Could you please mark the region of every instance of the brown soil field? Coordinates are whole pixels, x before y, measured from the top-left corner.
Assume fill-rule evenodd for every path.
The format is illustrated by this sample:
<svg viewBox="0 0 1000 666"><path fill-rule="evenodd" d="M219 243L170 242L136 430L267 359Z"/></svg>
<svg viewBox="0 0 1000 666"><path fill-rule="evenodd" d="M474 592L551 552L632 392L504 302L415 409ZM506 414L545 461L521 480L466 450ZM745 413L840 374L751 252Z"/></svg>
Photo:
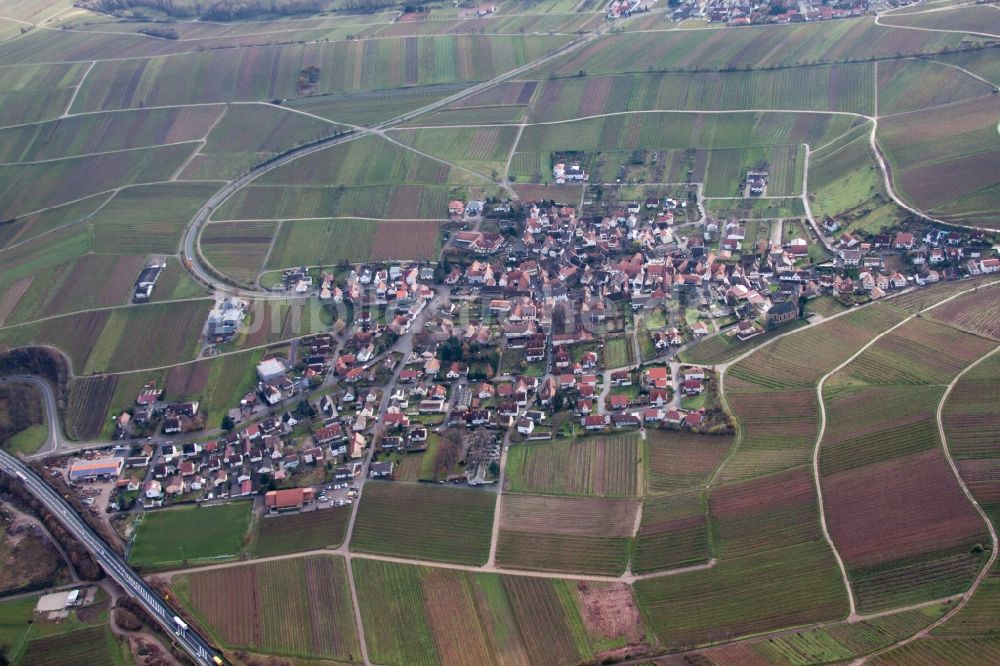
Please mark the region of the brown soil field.
<svg viewBox="0 0 1000 666"><path fill-rule="evenodd" d="M639 505L638 501L625 499L581 498L511 494L503 494L501 510L501 528L525 532L588 536L627 537L631 535L635 514Z"/></svg>
<svg viewBox="0 0 1000 666"><path fill-rule="evenodd" d="M377 223L372 260L411 259L436 259L435 253L438 246L438 223L423 221L385 221Z"/></svg>
<svg viewBox="0 0 1000 666"><path fill-rule="evenodd" d="M960 489L940 450L930 450L913 455L832 475L823 479L824 498L830 534L848 566L865 566L917 555L967 543L970 547L983 537L985 526Z"/></svg>

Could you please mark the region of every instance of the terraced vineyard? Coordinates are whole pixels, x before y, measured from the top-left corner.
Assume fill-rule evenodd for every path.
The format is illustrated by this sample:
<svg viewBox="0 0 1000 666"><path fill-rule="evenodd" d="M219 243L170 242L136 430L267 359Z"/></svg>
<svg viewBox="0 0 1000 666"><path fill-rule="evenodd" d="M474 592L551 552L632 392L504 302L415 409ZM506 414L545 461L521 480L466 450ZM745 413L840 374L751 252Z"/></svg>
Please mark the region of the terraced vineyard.
<svg viewBox="0 0 1000 666"><path fill-rule="evenodd" d="M849 358L851 354L877 335L903 319L897 312L876 303L812 327L807 331L784 337L730 368L726 378L726 389L735 391L753 387L761 387L772 390L815 385L821 376ZM811 360L808 364L802 361L807 357Z"/></svg>
<svg viewBox="0 0 1000 666"><path fill-rule="evenodd" d="M640 525L635 542L635 547L630 563L632 573L641 574L703 563L708 559L709 552L706 513L699 493L688 492L680 494L659 497L644 500Z"/></svg>
<svg viewBox="0 0 1000 666"><path fill-rule="evenodd" d="M338 547L342 544L346 534L351 511L349 507L341 507L290 515L261 518L258 522L256 535L251 552L256 557L269 557L283 554Z"/></svg>
<svg viewBox="0 0 1000 666"><path fill-rule="evenodd" d="M652 429L647 431L644 456L646 465L647 493L661 494L700 487L706 482L732 446L733 440L727 436L696 435L685 431L668 431Z"/></svg>
<svg viewBox="0 0 1000 666"><path fill-rule="evenodd" d="M642 580L635 584L636 596L644 611L646 620L662 641L677 648L688 647L754 633L776 626L790 626L843 618L847 612L846 595L830 550L821 542L811 542L734 559L721 561L713 568L681 575ZM765 605L761 599L772 600Z"/></svg>
<svg viewBox="0 0 1000 666"><path fill-rule="evenodd" d="M735 558L763 551L821 539L816 503L816 496L811 473L807 467L798 467L786 471L737 483L719 485L711 492L709 506L714 523L720 558Z"/></svg>

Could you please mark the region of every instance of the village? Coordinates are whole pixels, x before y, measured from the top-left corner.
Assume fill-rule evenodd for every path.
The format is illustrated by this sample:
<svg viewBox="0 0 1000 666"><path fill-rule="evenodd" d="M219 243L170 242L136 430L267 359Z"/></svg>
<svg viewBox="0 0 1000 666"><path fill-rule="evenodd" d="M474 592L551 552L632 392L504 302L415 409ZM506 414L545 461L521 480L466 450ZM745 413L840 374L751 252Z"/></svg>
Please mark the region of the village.
<svg viewBox="0 0 1000 666"><path fill-rule="evenodd" d="M714 370L680 362L678 354L697 341L720 335L741 343L804 319L822 318L808 305L815 299L833 299L846 308L934 282L1000 272L1000 263L983 232L924 228L887 234L842 233L838 221L828 217L818 226L823 235L794 219L782 243L748 239L747 221L703 216L692 224L685 208L699 202L671 197L647 197L642 201L607 200L583 214L573 206L548 201L520 206L508 201L451 201L447 209L452 221L469 222L450 235L439 264L397 263L286 270L277 289L339 309L351 320L338 331L302 337L281 354L266 355L255 368L256 382L215 430L196 400L173 400L159 387L149 384L115 414L116 446L90 452L55 471L80 488L95 511L128 511L253 496L263 512L337 507L352 504L366 478L494 486L501 476L502 452L512 444L652 428L718 433L732 430L732 419L721 406ZM246 303L228 297L215 304L202 331L209 352L238 335L247 315ZM586 182L588 175L580 165L559 163L553 172L558 182ZM767 171L747 173L745 196L760 196L766 192ZM151 266L137 280L136 297L149 298L160 267ZM816 245L830 247L822 262L814 262Z"/></svg>
<svg viewBox="0 0 1000 666"><path fill-rule="evenodd" d="M797 3L777 2L773 0L758 1L754 0L689 0L668 8L668 16L675 21L698 17L702 17L713 23L724 23L730 26L797 23L861 17L881 9L907 5L906 1L890 0L886 1L854 0L832 3L801 2Z"/></svg>

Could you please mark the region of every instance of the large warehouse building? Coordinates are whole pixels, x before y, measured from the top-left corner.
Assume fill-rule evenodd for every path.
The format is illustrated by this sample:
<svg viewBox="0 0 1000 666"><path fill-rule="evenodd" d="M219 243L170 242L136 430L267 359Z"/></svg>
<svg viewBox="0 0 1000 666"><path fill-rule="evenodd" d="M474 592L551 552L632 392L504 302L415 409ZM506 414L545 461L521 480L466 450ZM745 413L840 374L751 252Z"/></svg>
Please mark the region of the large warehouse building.
<svg viewBox="0 0 1000 666"><path fill-rule="evenodd" d="M72 465L69 472L69 477L71 481L77 481L101 478L112 478L116 477L121 473L124 463L124 458L103 458L101 459L80 461Z"/></svg>

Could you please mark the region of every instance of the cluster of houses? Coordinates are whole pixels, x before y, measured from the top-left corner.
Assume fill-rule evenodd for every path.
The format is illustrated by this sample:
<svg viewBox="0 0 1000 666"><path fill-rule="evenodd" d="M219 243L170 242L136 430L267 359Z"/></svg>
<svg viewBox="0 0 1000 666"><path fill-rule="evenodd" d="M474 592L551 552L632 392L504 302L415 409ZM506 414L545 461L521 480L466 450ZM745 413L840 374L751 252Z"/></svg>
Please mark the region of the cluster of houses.
<svg viewBox="0 0 1000 666"><path fill-rule="evenodd" d="M180 444L170 443L140 442L114 449L110 458L73 463L69 479L76 481L99 479L115 481L119 493L135 492L146 507L160 506L165 502L189 501L254 495L274 485L283 485L302 467L313 467L346 454L346 447L340 444L321 446L308 439L293 446L289 438L297 421L290 413L280 417L272 416L215 440L201 443L191 442ZM116 461L116 466L109 465L108 461Z"/></svg>
<svg viewBox="0 0 1000 666"><path fill-rule="evenodd" d="M641 0L613 0L606 8L605 12L607 20L613 20L630 16L636 13L645 12L649 11L647 4Z"/></svg>
<svg viewBox="0 0 1000 666"><path fill-rule="evenodd" d="M676 378L663 363L644 366L633 358L627 368L605 369L603 349L610 340L624 333L631 317L645 316L667 323L648 327L649 341L659 359L731 322L727 334L747 339L800 317L800 303L818 295L877 298L894 289L1000 271L1000 262L983 232L928 229L883 234L840 234L832 262L815 265L807 238L786 235L783 244L760 239L748 245L745 222L704 218L697 226L676 219L688 202L650 195L645 201L613 202L599 214L580 215L574 207L554 203L530 205L523 210L524 223L512 240L498 233L474 231L456 233L450 248L458 258L435 269L414 264L348 266L321 274L318 287L308 269L285 271L284 289L317 293L321 301L349 305L355 316L338 338L326 333L306 337L291 345L291 361L272 353L257 364L257 385L243 397L234 419L237 424L268 409L263 420L206 443L133 445L117 467L102 460L75 469L76 478L121 473L120 487L138 493L150 507L169 500L266 494L274 512L308 505L314 497L284 491L299 483L298 471L321 466L338 481L356 478L372 445L380 456L369 468L371 478L393 478L397 454L425 451L436 429L462 428L469 442L484 433L482 446L469 451L474 479L483 483L501 451L495 433L512 428L521 438L552 438L556 412L569 414L585 433L650 426L707 431L720 426L715 409L678 407L715 402L689 399L716 389L699 367L683 367ZM205 427L198 401L165 402L163 390L151 383L137 395L134 406L116 418L120 437L141 428L175 435ZM304 430L292 414L268 415L308 385L319 386L331 373L338 379L336 390L317 399L318 415ZM218 303L208 321L209 339L222 342L239 332L247 304L227 299ZM450 296L418 332L410 329L436 294L430 283L439 280L451 289ZM767 173L747 172L746 188L765 192ZM394 351L397 338L414 333L409 354ZM839 232L839 221L828 218L821 223L828 235ZM453 204L462 216L480 202ZM144 480L126 471L150 468ZM584 173L564 166L563 175Z"/></svg>
<svg viewBox="0 0 1000 666"><path fill-rule="evenodd" d="M153 383L149 383L137 395L133 405L115 417L115 438L123 439L148 432L155 432L159 426L164 434L174 434L199 430L204 428L204 416L199 410L199 401L167 402L163 400L164 392Z"/></svg>
<svg viewBox="0 0 1000 666"><path fill-rule="evenodd" d="M146 506L158 506L168 499L175 501L250 496L273 484L280 485L290 478L301 465L312 466L320 465L333 454L330 450L315 446L292 447L285 442L295 423L294 417L287 419L269 417L244 429L205 443L161 444L158 457L153 461L150 444L136 456L127 458L127 467L146 467L152 462L151 474L142 487L142 500Z"/></svg>
<svg viewBox="0 0 1000 666"><path fill-rule="evenodd" d="M673 380L669 367L656 365L647 367L639 375L638 380L641 386L641 393L636 397L620 393L613 393L607 397L606 407L609 413L604 414L594 413L590 400L582 396L577 401L577 411L583 429L588 432L602 431L609 427L613 429L636 428L640 426L698 430L706 423L705 409L687 410L673 407ZM706 389L706 375L702 368L691 366L682 369L676 383L683 396L701 395ZM621 371L610 373L612 387L630 387L636 379L633 372Z"/></svg>
<svg viewBox="0 0 1000 666"><path fill-rule="evenodd" d="M1000 261L986 239L985 233L980 231L960 231L931 228L921 235L919 232L899 231L893 234L875 234L865 238L857 234L842 233L835 244L837 251L836 266L841 269L840 274L824 276L822 282L831 292L844 297L862 294L874 299L883 297L887 292L914 285L922 286L965 276L977 276L1000 272ZM828 222L823 223L829 229L833 226Z"/></svg>
<svg viewBox="0 0 1000 666"><path fill-rule="evenodd" d="M816 21L865 16L870 10L870 0L851 0L830 4L823 4L809 1L793 5L789 3L772 0L710 0L702 5L689 0L674 12L675 20L701 15L705 16L710 22L719 22L731 25L743 25L772 23L781 24Z"/></svg>
<svg viewBox="0 0 1000 666"><path fill-rule="evenodd" d="M802 285L815 276L804 264L809 260L808 240L796 237L782 247L764 247L762 253L741 253L746 233L745 223L709 219L704 233L681 234L674 225L674 212L686 203L667 198L651 198L643 203L630 202L599 217L580 218L572 206L531 206L526 212L524 232L516 243L495 259L476 258L463 265L454 265L443 281L448 286L473 288L488 304L488 314L503 321L502 334L506 347L524 348L529 362L543 359L555 308L570 308L569 326L555 335L580 335L580 328L594 330L624 308L643 313L672 304L683 290L701 307L744 320L758 320L755 331L797 318L799 309L783 305L767 315L778 303L797 302ZM682 318L670 327L651 331L657 348L665 352L710 332L710 326L702 320L690 324ZM717 251L706 242L706 237L720 239ZM481 331L469 329L467 335L481 335Z"/></svg>
<svg viewBox="0 0 1000 666"><path fill-rule="evenodd" d="M589 175L579 163L572 163L568 165L562 162L553 165L553 176L555 184L576 183L585 182L589 180Z"/></svg>

